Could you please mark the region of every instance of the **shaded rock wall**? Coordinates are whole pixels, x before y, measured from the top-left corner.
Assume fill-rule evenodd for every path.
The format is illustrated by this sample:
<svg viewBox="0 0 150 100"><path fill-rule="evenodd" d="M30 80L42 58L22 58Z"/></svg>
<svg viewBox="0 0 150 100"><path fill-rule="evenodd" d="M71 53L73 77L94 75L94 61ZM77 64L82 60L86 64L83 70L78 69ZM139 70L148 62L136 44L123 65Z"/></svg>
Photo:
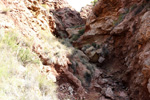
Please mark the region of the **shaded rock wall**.
<svg viewBox="0 0 150 100"><path fill-rule="evenodd" d="M129 88L128 88L130 96L133 100L148 100L150 99L149 84L149 77L150 79L149 72L149 47L150 29L149 25L150 21L150 1L148 0L125 0L99 0L97 4L93 7L92 12L86 22L86 27L84 35L82 35L74 45L79 48L83 49L84 45L95 43L101 46L98 48L101 49L105 48L104 52L105 51L109 51L107 56L101 56L106 59L102 62L100 62L99 66L103 67L107 67L115 69L119 69L121 72L119 76L118 75L114 78L122 80ZM115 63L121 64L121 67L115 67L116 65ZM108 64L106 63L111 63L111 65L107 66ZM116 74L117 72L113 73Z"/></svg>
<svg viewBox="0 0 150 100"><path fill-rule="evenodd" d="M89 17L86 22L85 32L77 41L73 43L76 47L80 48L82 50L75 49L71 44L66 41L61 40L53 36L52 34L62 37L67 37L67 35L66 28L71 27L75 25L80 25L84 23L81 18L78 12L74 11L64 0L57 0L53 1L49 0L23 0L9 1L1 0L0 5L1 5L8 9L0 9L0 19L2 23L0 23L1 28L6 30L10 28L15 28L19 31L18 35L20 35L26 39L24 40L29 42L28 44L22 43L20 44L23 46L30 49L33 52L39 57L43 65L42 69L44 70L48 77L53 79L59 86L58 94L60 97L58 98L64 99L66 95L73 99L77 98L82 100L84 98L87 100L97 99L103 100L107 98L112 99L120 100L120 96L124 100L128 98L126 92L127 90L132 100L149 100L150 84L150 73L149 75L150 67L149 55L150 45L149 47L150 28L149 24L150 18L150 0L132 0L128 1L122 0L99 0L93 9ZM98 67L106 69L106 71L102 71L97 69L95 64L92 63L96 63ZM77 34L81 29L85 29L82 25L75 34ZM124 91L118 89L120 86L126 90L122 90ZM115 85L123 82L123 85ZM70 29L68 29L67 31L75 31ZM117 90L113 90L114 87ZM121 95L122 92L125 95Z"/></svg>
<svg viewBox="0 0 150 100"><path fill-rule="evenodd" d="M57 35L54 33L60 31L64 32L66 27L70 27L74 25L82 24L82 20L77 12L72 10L73 9L68 8L65 3L60 3L64 1L63 0L59 1L53 1L43 0L43 2L40 0L39 1L35 0L23 0L9 1L1 0L0 3L1 8L0 9L0 21L1 19L0 28L0 36L7 34L7 30L11 29L15 31L16 31L17 36L21 36L25 39L18 42L14 45L20 45L28 49L32 52L39 58L42 65L41 70L42 68L41 74L47 75L47 79L48 79L52 80L59 85L57 93L60 99L63 100L66 98L75 99L75 97L78 99L82 99L86 94L86 89L83 87L89 87L91 83L93 77L95 77L95 70L96 68L94 64L90 64L89 61L88 57L81 51L76 49L67 41L58 39L53 35ZM59 25L63 25L61 29ZM97 71L98 76L99 75L99 71ZM53 9L54 6L54 11ZM66 34L68 33L63 33Z"/></svg>

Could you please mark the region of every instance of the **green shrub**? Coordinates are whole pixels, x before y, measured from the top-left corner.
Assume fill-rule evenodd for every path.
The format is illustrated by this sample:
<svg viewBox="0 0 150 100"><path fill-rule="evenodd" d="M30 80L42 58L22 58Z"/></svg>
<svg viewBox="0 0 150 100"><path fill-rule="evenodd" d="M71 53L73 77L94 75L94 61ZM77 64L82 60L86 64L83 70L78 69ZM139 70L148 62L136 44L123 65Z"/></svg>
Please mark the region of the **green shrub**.
<svg viewBox="0 0 150 100"><path fill-rule="evenodd" d="M17 43L18 45L18 40L19 40L17 36L17 34L12 31L8 31L10 32L5 33L4 37L2 38L2 42L10 47L14 50L16 50L18 47Z"/></svg>
<svg viewBox="0 0 150 100"><path fill-rule="evenodd" d="M64 58L64 55L68 55L72 53L72 48L73 48L71 44L70 45L69 41L65 40L62 40L57 38L52 35L52 33L51 33L47 30L45 31L41 31L40 36L41 34L41 39L44 40L43 45L43 49L44 47L43 53L47 55L45 56L49 59L49 63L64 65L66 63L64 62L63 62L62 58Z"/></svg>
<svg viewBox="0 0 150 100"><path fill-rule="evenodd" d="M125 13L121 13L116 21L114 21L113 25L116 26L121 22L122 22L125 17L127 14L128 12L129 14L129 9L127 7L125 10Z"/></svg>
<svg viewBox="0 0 150 100"><path fill-rule="evenodd" d="M104 47L102 49L102 56L104 56L104 57L109 55L109 51L108 48Z"/></svg>
<svg viewBox="0 0 150 100"><path fill-rule="evenodd" d="M16 32L8 31L10 32L5 32L4 36L1 37L0 46L0 56L1 54L0 61L0 100L38 100L36 99L43 100L47 100L45 99L53 100L57 100L57 96L56 89L57 88L56 84L48 80L47 80L45 75L42 75L40 67L41 65L41 63L38 56L32 52L32 51L29 47L25 47L20 43L23 42L22 38L20 42L20 39L19 34L15 33Z"/></svg>
<svg viewBox="0 0 150 100"><path fill-rule="evenodd" d="M84 28L80 30L79 29L79 34L80 36L84 34L85 30L85 28Z"/></svg>
<svg viewBox="0 0 150 100"><path fill-rule="evenodd" d="M80 33L76 34L73 34L71 37L71 41L75 41L79 39L79 37L83 35L85 31L85 28L82 29L78 31Z"/></svg>
<svg viewBox="0 0 150 100"><path fill-rule="evenodd" d="M2 40L1 44L5 45L9 45L7 46L13 50L13 51L17 51L17 55L19 60L24 64L27 64L29 62L35 63L39 63L40 60L36 54L32 52L30 48L29 47L25 47L21 45L24 44L28 44L24 42L23 39L20 39L20 36L16 33L12 31L8 31L7 34L6 32Z"/></svg>
<svg viewBox="0 0 150 100"><path fill-rule="evenodd" d="M91 75L93 75L95 71L95 66L91 65L93 64L87 63L86 64L87 69L91 72Z"/></svg>
<svg viewBox="0 0 150 100"><path fill-rule="evenodd" d="M40 61L39 57L28 48L21 48L19 51L18 55L19 61L20 59L23 64L32 63L39 63Z"/></svg>
<svg viewBox="0 0 150 100"><path fill-rule="evenodd" d="M72 65L69 66L72 68L74 73L76 73L76 68L78 65L79 64L73 61L71 61Z"/></svg>
<svg viewBox="0 0 150 100"><path fill-rule="evenodd" d="M100 45L96 44L97 43L92 43L92 46L95 48L100 48Z"/></svg>
<svg viewBox="0 0 150 100"><path fill-rule="evenodd" d="M114 23L114 26L116 26L121 22L122 22L125 17L125 14L120 14L118 18L118 20L114 21L113 25Z"/></svg>
<svg viewBox="0 0 150 100"><path fill-rule="evenodd" d="M135 4L130 7L130 11L132 11L138 6Z"/></svg>
<svg viewBox="0 0 150 100"><path fill-rule="evenodd" d="M37 64L31 63L25 66L22 65L18 60L17 55L16 57L16 52L7 46L1 46L0 49L1 53L0 51L1 58L0 56L0 82L0 99L3 100L7 99L8 100L37 100L37 98L41 100L47 98L54 100L57 100L56 91L56 85L52 82L47 80L46 77L47 76L42 75L40 71L40 64Z"/></svg>
<svg viewBox="0 0 150 100"><path fill-rule="evenodd" d="M96 4L98 0L94 0L90 2L93 4L91 5L95 6L95 4Z"/></svg>
<svg viewBox="0 0 150 100"><path fill-rule="evenodd" d="M84 75L84 77L86 81L88 84L89 86L91 82L91 78L92 78L90 73L88 72L87 71Z"/></svg>

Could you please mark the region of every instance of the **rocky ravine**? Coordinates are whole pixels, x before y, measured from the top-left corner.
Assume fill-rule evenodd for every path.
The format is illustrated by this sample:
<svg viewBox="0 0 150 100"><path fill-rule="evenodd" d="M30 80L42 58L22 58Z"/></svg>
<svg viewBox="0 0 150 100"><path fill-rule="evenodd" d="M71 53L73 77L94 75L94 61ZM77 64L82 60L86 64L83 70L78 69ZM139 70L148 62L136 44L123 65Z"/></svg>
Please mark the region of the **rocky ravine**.
<svg viewBox="0 0 150 100"><path fill-rule="evenodd" d="M62 0L51 1L23 0L16 0L14 1L10 0L6 1L2 0L0 2L0 21L1 19L0 28L0 40L0 49L2 52L1 68L0 71L3 72L0 77L1 83L1 91L0 98L3 99L13 99L17 100L18 99L37 100L37 98L41 100L46 98L51 100L55 100L60 99L60 100L69 99L82 99L86 97L86 89L83 87L89 87L91 80L95 75L96 65L89 63L89 58L81 51L75 48L70 44L68 39L59 39L60 38L64 38L67 36L69 36L65 29L68 27L72 27L75 25L80 25L84 24L84 23L78 13L68 5L66 1ZM57 84L58 88L55 90L53 83ZM99 70L97 70L97 74L99 75ZM47 80L43 77L46 76ZM8 78L7 74L10 75ZM57 39L55 36L59 37ZM11 59L13 62L12 64ZM19 79L16 81L14 80ZM6 70L9 69L9 71ZM10 88L13 87L13 89Z"/></svg>
<svg viewBox="0 0 150 100"><path fill-rule="evenodd" d="M148 0L131 0L127 1L121 0L99 0L97 4L93 7L92 12L86 22L85 33L79 38L77 42L74 42L74 46L78 47L90 56L92 61L95 57L95 61L98 62L98 66L106 71L105 75L111 78L122 82L129 95L131 100L149 100L150 98L149 85L149 59L149 45L150 23L150 1ZM92 47L87 49L85 49L85 48L87 44L93 44L94 46L99 45L98 50L101 49L101 52L97 52L97 49ZM98 55L97 59L96 55Z"/></svg>
<svg viewBox="0 0 150 100"><path fill-rule="evenodd" d="M33 100L42 99L47 100L46 97L50 100L101 100L149 100L149 49L149 39L150 29L149 25L150 17L150 0L134 0L130 1L116 0L99 0L93 8L87 19L87 15L81 15L82 17L86 18L86 26L84 20L80 16L84 11L84 9L80 14L70 7L65 0L26 0L14 0L16 1L8 0L1 0L0 3L1 8L0 11L0 31L1 29L0 37L1 41L0 50L4 51L4 50L9 48L13 50L17 56L16 60L22 64L22 65L16 68L25 69L30 65L40 71L41 75L46 76L46 80L50 80L58 86L56 91L54 91L58 98L52 98L51 92L48 88L44 80L40 81L38 94L40 93L45 97L41 98L34 94L31 96L24 94L24 91L19 91L25 95L24 99ZM12 91L7 91L6 89L5 95L17 99L18 95ZM40 65L34 64L36 59L29 59L33 58L29 53L33 53L39 61ZM30 87L28 81L25 86L25 92ZM22 53L22 49L29 50ZM18 84L16 88L23 87ZM0 80L4 81L5 78L0 78ZM7 48L2 45L8 45ZM22 70L19 75L21 77ZM20 51L22 56L20 58Z"/></svg>

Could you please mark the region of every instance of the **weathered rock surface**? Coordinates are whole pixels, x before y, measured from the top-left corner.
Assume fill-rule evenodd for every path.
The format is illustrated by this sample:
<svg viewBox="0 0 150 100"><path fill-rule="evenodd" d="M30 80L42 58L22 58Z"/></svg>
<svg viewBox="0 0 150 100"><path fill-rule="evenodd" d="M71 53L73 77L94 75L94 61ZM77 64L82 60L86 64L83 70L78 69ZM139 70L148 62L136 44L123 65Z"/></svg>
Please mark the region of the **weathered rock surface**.
<svg viewBox="0 0 150 100"><path fill-rule="evenodd" d="M86 95L87 91L84 87L90 87L91 82L93 77L95 77L95 70L97 69L95 65L90 63L89 64L89 59L82 51L78 50L75 49L71 44L64 40L61 40L52 35L56 32L58 26L57 25L57 21L55 20L61 20L62 29L58 28L58 31L64 31L68 27L82 23L82 20L79 15L76 11L72 12L71 8L67 8L66 4L56 1L44 0L44 4L42 1L32 0L21 0L9 1L1 0L0 2L0 6L4 8L0 8L0 38L4 36L3 35L7 34L7 30L10 29L14 30L18 36L24 37L25 40L22 40L21 43L17 43L16 45L20 45L32 51L40 60L42 64L41 69L41 74L47 75L47 79L52 81L58 84L59 85L58 90L58 94L60 99L63 100L67 98L74 99L79 99L86 98ZM57 4L53 6L58 6L54 10L54 12L49 12L49 6L52 4ZM61 19L55 17L61 17L62 15ZM58 13L64 13L62 14L56 14ZM72 16L74 17L69 17ZM26 41L25 43L23 42Z"/></svg>
<svg viewBox="0 0 150 100"><path fill-rule="evenodd" d="M86 22L86 20L91 12L92 11L92 7L94 6L91 5L87 5L83 7L82 7L80 12L81 18L83 18Z"/></svg>
<svg viewBox="0 0 150 100"><path fill-rule="evenodd" d="M92 10L89 17L86 22L85 32L74 44L76 47L81 48L88 44L92 45L92 43L95 43L101 46L98 48L101 49L105 52L102 59L99 54L99 62L103 64L99 64L99 66L106 69L106 71L107 75L111 75L117 80L121 80L125 83L123 84L128 87L128 92L130 96L131 99L136 100L149 100L150 98L149 87L149 77L150 79L149 72L150 72L149 67L149 47L150 22L150 1L148 0L131 0L127 1L121 0L99 0L98 2ZM106 91L107 95L113 95L112 91ZM85 51L89 51L89 49L84 50L84 49L81 50ZM122 95L124 94L119 94ZM121 100L123 99L118 99Z"/></svg>
<svg viewBox="0 0 150 100"><path fill-rule="evenodd" d="M56 26L55 33L58 36L62 37L66 37L69 35L67 34L66 33L66 28L70 28L71 27L80 25L84 24L84 22L82 18L80 17L80 13L78 12L70 6L66 0L52 0L54 1L48 0L50 1L45 2L49 7L50 10L49 11L53 14L55 21Z"/></svg>
<svg viewBox="0 0 150 100"><path fill-rule="evenodd" d="M42 63L41 70L42 68L42 74L47 75L47 79L57 83L58 85L58 95L60 100L68 99L75 100L73 99L82 100L127 100L131 99L136 100L150 100L150 60L150 45L149 41L150 33L150 0L134 0L130 1L120 0L99 0L97 4L92 9L92 11L86 21L86 26L82 25L84 22L82 18L87 18L89 11L86 15L82 9L81 13L84 13L80 18L80 14L70 7L65 0L19 0L11 1L1 0L0 3L1 8L0 9L0 38L4 37L3 36L5 31L16 28L20 36L25 37L25 41L29 41L26 43L20 43L18 44L27 47L39 57ZM67 41L59 39L52 35L52 34L56 35L60 37L70 37ZM79 50L74 48L68 41L70 41L72 42L75 47L81 49ZM77 27L70 28L74 26Z"/></svg>

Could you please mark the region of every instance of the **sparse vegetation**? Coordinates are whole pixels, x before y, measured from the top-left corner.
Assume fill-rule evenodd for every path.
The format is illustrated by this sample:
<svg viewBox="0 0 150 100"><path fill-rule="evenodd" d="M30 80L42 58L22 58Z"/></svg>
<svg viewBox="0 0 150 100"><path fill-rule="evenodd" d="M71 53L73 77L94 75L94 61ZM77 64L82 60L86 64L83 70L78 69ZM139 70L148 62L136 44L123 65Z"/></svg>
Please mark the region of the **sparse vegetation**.
<svg viewBox="0 0 150 100"><path fill-rule="evenodd" d="M92 46L95 48L100 48L100 45L96 44L97 43L92 43Z"/></svg>
<svg viewBox="0 0 150 100"><path fill-rule="evenodd" d="M79 34L82 35L84 34L85 30L85 28L84 28L80 30L79 29Z"/></svg>
<svg viewBox="0 0 150 100"><path fill-rule="evenodd" d="M75 74L76 72L76 68L78 65L78 63L76 62L71 61L72 65L70 66L73 70Z"/></svg>
<svg viewBox="0 0 150 100"><path fill-rule="evenodd" d="M118 20L114 21L114 26L116 26L121 22L122 22L125 17L125 14L120 14L118 18Z"/></svg>
<svg viewBox="0 0 150 100"><path fill-rule="evenodd" d="M130 11L132 11L138 6L135 4L130 7Z"/></svg>
<svg viewBox="0 0 150 100"><path fill-rule="evenodd" d="M85 78L87 83L89 84L87 85L90 85L92 76L91 75L89 72L87 72L84 74L84 78Z"/></svg>
<svg viewBox="0 0 150 100"><path fill-rule="evenodd" d="M91 75L93 75L95 71L95 66L89 63L86 63L87 70L88 69L91 73Z"/></svg>
<svg viewBox="0 0 150 100"><path fill-rule="evenodd" d="M49 8L47 4L42 4L42 8L43 6L48 12L49 10Z"/></svg>
<svg viewBox="0 0 150 100"><path fill-rule="evenodd" d="M39 63L40 61L40 60L36 54L32 52L29 48L23 48L21 49L20 49L18 54L18 58L23 64L32 63L30 62L35 63Z"/></svg>
<svg viewBox="0 0 150 100"><path fill-rule="evenodd" d="M109 55L109 51L108 48L104 47L102 49L102 56L104 56L104 57Z"/></svg>
<svg viewBox="0 0 150 100"><path fill-rule="evenodd" d="M117 26L120 22L122 22L125 17L128 12L129 14L129 9L127 7L125 10L125 13L121 13L116 21L115 20L113 24L115 25L113 26Z"/></svg>
<svg viewBox="0 0 150 100"><path fill-rule="evenodd" d="M88 48L92 46L90 44L86 44L88 45L84 45L82 48L82 51L84 51Z"/></svg>
<svg viewBox="0 0 150 100"><path fill-rule="evenodd" d="M3 36L1 33L0 50L0 56L1 54L0 61L0 99L3 100L38 100L36 99L43 100L48 100L46 99L53 100L57 100L56 91L57 86L53 82L46 79L46 76L42 75L40 67L41 65L41 63L38 56L31 51L30 47L22 45L23 40L21 39L20 35L11 30L6 31L8 32L4 32Z"/></svg>
<svg viewBox="0 0 150 100"><path fill-rule="evenodd" d="M0 12L4 14L5 14L11 10L10 8L3 5L3 6L0 7Z"/></svg>
<svg viewBox="0 0 150 100"><path fill-rule="evenodd" d="M63 65L64 65L65 61L61 59L64 59L64 55L71 54L72 52L72 48L73 50L71 43L70 45L69 41L65 40L62 40L55 37L48 31L41 31L42 40L46 41L44 42L43 43L44 49L43 53L46 53L47 58L48 58L50 63L58 64Z"/></svg>
<svg viewBox="0 0 150 100"><path fill-rule="evenodd" d="M93 5L94 7L95 5L96 4L98 0L94 0L91 2Z"/></svg>
<svg viewBox="0 0 150 100"><path fill-rule="evenodd" d="M80 32L77 34L73 34L70 39L72 41L77 41L75 40L79 39L79 37L83 35L85 31L85 28L82 29L78 31Z"/></svg>

